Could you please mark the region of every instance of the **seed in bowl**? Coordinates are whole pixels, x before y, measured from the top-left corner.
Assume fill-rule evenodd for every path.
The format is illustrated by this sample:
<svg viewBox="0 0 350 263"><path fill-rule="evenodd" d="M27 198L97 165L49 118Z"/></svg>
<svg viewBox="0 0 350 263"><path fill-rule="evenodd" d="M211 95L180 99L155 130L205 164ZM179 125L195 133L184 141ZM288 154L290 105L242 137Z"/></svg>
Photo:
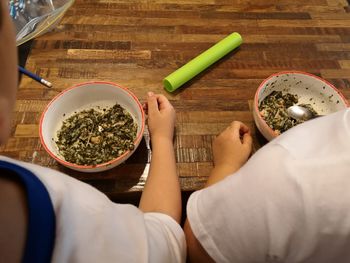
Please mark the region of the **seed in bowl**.
<svg viewBox="0 0 350 263"><path fill-rule="evenodd" d="M81 165L95 165L107 162L120 156L125 152L129 150L133 150L135 146L134 141L136 137L137 129L137 125L128 111L116 103L113 107L104 108L102 112L93 108L77 112L62 122L62 127L58 130L56 144L60 153L64 158L68 162Z"/></svg>
<svg viewBox="0 0 350 263"><path fill-rule="evenodd" d="M273 91L272 93L265 97L259 106L259 110L260 114L266 122L274 131L278 135L298 124L302 123L305 121L295 119L289 116L287 109L291 106L298 104L298 95L289 93L284 93L281 91ZM319 114L314 110L310 104L300 104L298 105L309 109L315 116Z"/></svg>

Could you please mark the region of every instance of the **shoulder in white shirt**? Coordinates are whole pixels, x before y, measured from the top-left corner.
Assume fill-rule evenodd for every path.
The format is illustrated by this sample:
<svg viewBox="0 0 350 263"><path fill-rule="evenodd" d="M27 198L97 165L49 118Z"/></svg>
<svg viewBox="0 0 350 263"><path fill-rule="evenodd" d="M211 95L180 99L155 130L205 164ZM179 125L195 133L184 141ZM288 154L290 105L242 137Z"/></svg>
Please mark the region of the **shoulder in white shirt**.
<svg viewBox="0 0 350 263"><path fill-rule="evenodd" d="M186 247L184 234L180 226L169 216L159 213L143 213L136 206L112 203L105 195L89 185L56 171L50 169L0 156L1 161L12 163L31 171L44 185L49 194L53 207L56 220L56 233L52 258L52 262L85 262L160 262L185 262L186 254Z"/></svg>
<svg viewBox="0 0 350 263"><path fill-rule="evenodd" d="M209 254L216 262L282 262L286 263L309 262L350 262L350 172L350 109L307 122L291 129L272 141L255 153L247 163L236 173L216 184L193 194L187 203L187 215L194 235Z"/></svg>

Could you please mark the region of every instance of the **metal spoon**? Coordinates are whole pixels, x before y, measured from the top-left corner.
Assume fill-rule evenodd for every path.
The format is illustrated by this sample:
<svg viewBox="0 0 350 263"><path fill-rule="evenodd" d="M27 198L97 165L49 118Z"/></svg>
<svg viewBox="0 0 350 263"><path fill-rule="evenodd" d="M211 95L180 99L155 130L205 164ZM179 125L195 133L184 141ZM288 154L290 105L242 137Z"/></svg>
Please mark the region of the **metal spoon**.
<svg viewBox="0 0 350 263"><path fill-rule="evenodd" d="M287 109L289 116L297 120L307 121L307 120L322 116L323 115L316 115L313 113L307 108L297 105L293 105Z"/></svg>

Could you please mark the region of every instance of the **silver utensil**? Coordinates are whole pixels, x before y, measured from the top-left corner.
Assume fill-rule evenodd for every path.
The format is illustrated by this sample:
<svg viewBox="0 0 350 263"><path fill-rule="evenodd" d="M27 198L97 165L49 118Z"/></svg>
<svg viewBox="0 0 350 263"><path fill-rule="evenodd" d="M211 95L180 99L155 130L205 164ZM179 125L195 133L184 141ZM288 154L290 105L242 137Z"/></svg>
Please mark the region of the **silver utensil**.
<svg viewBox="0 0 350 263"><path fill-rule="evenodd" d="M304 121L319 117L324 115L316 115L308 109L308 108L297 105L293 105L287 109L289 116L297 120L302 120Z"/></svg>

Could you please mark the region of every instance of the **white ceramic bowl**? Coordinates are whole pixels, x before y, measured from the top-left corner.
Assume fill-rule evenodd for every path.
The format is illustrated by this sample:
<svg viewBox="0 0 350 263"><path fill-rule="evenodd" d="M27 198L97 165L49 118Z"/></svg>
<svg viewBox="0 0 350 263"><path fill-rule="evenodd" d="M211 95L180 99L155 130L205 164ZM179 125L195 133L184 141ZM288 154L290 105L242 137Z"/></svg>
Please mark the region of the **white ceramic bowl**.
<svg viewBox="0 0 350 263"><path fill-rule="evenodd" d="M41 117L40 124L40 139L42 144L51 157L63 165L75 170L85 172L98 172L110 169L118 165L128 159L137 148L142 138L145 124L145 115L141 104L135 95L125 88L113 83L107 82L85 82L77 85L65 90L56 96L46 107ZM57 132L61 127L64 120L75 112L99 106L102 107L112 107L116 102L128 111L132 115L138 126L134 150L126 152L120 156L106 163L95 165L79 165L68 162L59 154L58 148L55 142L57 138Z"/></svg>
<svg viewBox="0 0 350 263"><path fill-rule="evenodd" d="M318 114L325 115L341 110L349 106L349 104L343 95L331 84L325 80L317 76L308 73L295 71L289 72L282 72L271 75L261 83L257 90L255 95L253 113L255 124L264 137L269 141L278 136L271 127L270 128L260 114L258 106L260 105L261 101L273 91L281 91L293 94L297 94L299 99L298 104L302 103L311 104Z"/></svg>

